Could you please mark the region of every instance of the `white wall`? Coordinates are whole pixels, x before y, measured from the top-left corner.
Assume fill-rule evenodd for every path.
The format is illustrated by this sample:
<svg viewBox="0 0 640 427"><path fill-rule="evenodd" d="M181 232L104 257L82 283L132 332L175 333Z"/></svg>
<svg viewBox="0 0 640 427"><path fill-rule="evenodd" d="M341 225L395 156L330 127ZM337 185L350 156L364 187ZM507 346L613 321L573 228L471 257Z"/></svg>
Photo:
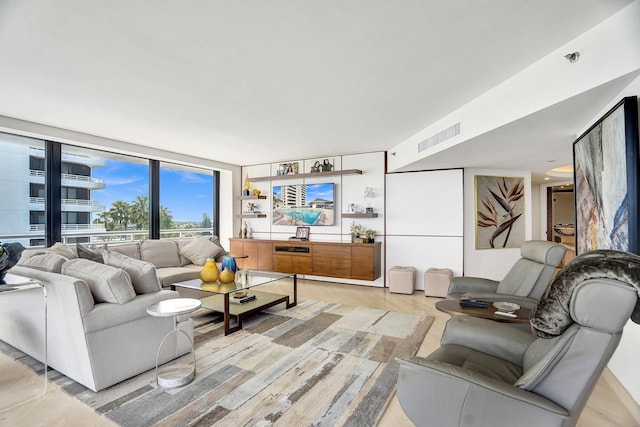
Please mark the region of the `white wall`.
<svg viewBox="0 0 640 427"><path fill-rule="evenodd" d="M475 202L474 177L478 175L493 176L524 177L525 183L525 209L523 217L525 225L525 240L530 240L532 235L532 228L531 224L532 218L532 204L531 175L530 171L514 170L476 169L465 169L464 176L464 275L500 280L504 277L511 267L520 257L520 248L490 249L476 249L475 238Z"/></svg>
<svg viewBox="0 0 640 427"><path fill-rule="evenodd" d="M429 268L451 268L455 275L461 275L463 266L463 187L462 170L456 170L429 171L397 174L388 174L386 179L387 191L387 233L386 237L387 247L387 261L386 265L387 275L392 266L413 266L417 268L416 289L424 290L424 272Z"/></svg>

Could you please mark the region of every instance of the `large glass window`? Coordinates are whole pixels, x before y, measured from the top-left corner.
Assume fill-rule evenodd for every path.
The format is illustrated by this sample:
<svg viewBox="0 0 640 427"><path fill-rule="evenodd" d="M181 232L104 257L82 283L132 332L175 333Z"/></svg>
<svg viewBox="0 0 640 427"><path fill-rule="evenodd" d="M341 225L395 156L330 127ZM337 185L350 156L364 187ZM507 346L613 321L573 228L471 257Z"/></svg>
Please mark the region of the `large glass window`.
<svg viewBox="0 0 640 427"><path fill-rule="evenodd" d="M65 242L70 243L77 241L81 237L90 237L91 242L105 242L135 240L147 238L149 233L149 171L148 160L135 157L65 145L62 145L62 200L62 234Z"/></svg>
<svg viewBox="0 0 640 427"><path fill-rule="evenodd" d="M44 238L44 199L37 198L45 196L36 189L41 188L44 192L44 141L36 139L18 136L4 133L0 133L0 170L2 170L2 203L0 203L0 243L18 242L27 247L34 245L38 247ZM32 191L35 191L36 196L32 196Z"/></svg>
<svg viewBox="0 0 640 427"><path fill-rule="evenodd" d="M163 162L160 165L160 220L161 238L172 237L216 234L213 228L214 220L214 176L213 171L204 169Z"/></svg>

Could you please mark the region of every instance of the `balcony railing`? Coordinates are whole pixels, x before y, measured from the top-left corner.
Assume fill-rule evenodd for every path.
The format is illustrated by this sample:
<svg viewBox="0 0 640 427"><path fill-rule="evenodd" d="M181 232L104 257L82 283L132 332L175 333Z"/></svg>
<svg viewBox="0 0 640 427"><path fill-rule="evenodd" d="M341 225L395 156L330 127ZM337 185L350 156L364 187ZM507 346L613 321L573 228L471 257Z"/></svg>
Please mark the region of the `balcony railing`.
<svg viewBox="0 0 640 427"><path fill-rule="evenodd" d="M62 173L61 176L63 180L66 180L82 182L89 182L95 184L104 185L104 180L100 178L94 178L90 176L77 175ZM46 172L39 170L30 170L28 175L35 177L40 177L44 178Z"/></svg>
<svg viewBox="0 0 640 427"><path fill-rule="evenodd" d="M149 230L104 231L94 231L82 232L82 229L69 230L64 227L71 226L82 226L87 227L91 226L92 230L104 229L101 224L70 224L68 225L63 225L63 231L76 231L78 232L63 234L62 238L63 243L68 243L68 239L75 239L83 237L89 237L91 243L108 243L123 242L148 239ZM209 235L213 235L213 229L209 228L190 228L186 229L167 229L161 230L160 234L161 238L174 237L191 237L204 234ZM28 245L29 239L45 237L41 234L36 235L32 234L8 234L6 235L0 235L0 241L6 242L17 241L24 241L23 245ZM44 231L44 225L37 224L32 224L29 231ZM88 227L83 230L88 230Z"/></svg>
<svg viewBox="0 0 640 427"><path fill-rule="evenodd" d="M62 205L87 206L93 207L95 208L104 209L104 203L97 201L93 200L77 199L62 199ZM29 202L33 204L45 204L45 197L30 197Z"/></svg>
<svg viewBox="0 0 640 427"><path fill-rule="evenodd" d="M62 224L62 231L74 231L81 230L100 229L104 229L104 226L101 224ZM30 224L30 231L44 231L45 227L45 224Z"/></svg>

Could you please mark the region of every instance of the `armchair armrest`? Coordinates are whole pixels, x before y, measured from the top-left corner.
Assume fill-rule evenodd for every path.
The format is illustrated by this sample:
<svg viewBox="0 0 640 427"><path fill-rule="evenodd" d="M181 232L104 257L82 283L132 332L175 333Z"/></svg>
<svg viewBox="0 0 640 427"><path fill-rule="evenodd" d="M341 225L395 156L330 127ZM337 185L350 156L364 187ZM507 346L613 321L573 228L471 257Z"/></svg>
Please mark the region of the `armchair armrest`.
<svg viewBox="0 0 640 427"><path fill-rule="evenodd" d="M462 294L470 292L495 292L500 282L489 279L473 277L452 277L450 280L450 284L448 292L448 295L458 294Z"/></svg>
<svg viewBox="0 0 640 427"><path fill-rule="evenodd" d="M471 316L455 316L447 322L441 341L441 345L453 344L473 349L502 359L521 366L526 351L537 338L532 334L505 324Z"/></svg>

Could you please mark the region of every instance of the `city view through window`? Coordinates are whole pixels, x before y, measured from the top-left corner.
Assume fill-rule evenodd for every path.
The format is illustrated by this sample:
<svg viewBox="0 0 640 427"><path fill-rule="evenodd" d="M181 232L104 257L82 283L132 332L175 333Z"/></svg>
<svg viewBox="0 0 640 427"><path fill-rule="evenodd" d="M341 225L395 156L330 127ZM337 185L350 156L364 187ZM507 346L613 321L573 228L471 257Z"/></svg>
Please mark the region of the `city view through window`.
<svg viewBox="0 0 640 427"><path fill-rule="evenodd" d="M63 243L94 243L145 239L149 237L149 159L61 144L61 233ZM44 245L46 193L45 152L44 141L0 132L0 166L8 173L3 192L4 203L0 208L1 221L0 242L19 242L27 247ZM160 169L160 237L187 237L201 234L209 235L214 233L214 171L205 169L162 162Z"/></svg>

